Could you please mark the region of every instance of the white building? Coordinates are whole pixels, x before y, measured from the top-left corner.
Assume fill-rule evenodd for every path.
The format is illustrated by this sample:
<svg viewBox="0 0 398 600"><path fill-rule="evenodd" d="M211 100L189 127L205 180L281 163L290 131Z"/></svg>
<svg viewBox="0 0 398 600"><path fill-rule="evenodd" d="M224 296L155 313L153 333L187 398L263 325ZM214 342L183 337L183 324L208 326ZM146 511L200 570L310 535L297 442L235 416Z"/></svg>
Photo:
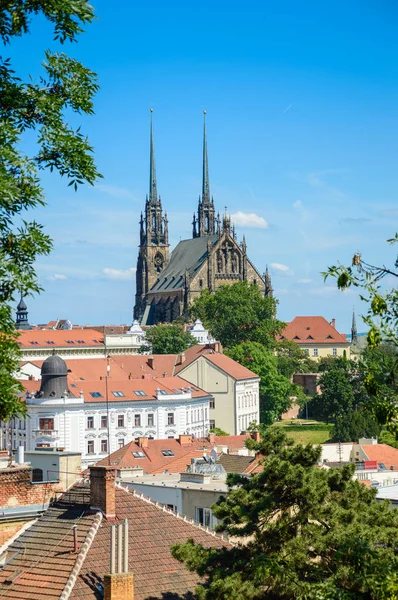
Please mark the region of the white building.
<svg viewBox="0 0 398 600"><path fill-rule="evenodd" d="M215 343L214 339L209 332L209 330L205 329L200 319L197 319L192 327L188 329L189 333L195 338L200 345Z"/></svg>
<svg viewBox="0 0 398 600"><path fill-rule="evenodd" d="M209 428L209 407L210 395L178 376L170 377L115 380L111 375L89 380L83 378L75 379L68 373L66 364L62 358L52 355L44 361L41 370L41 381L28 380L23 382L27 391L26 400L28 415L26 421L21 420L21 432L16 424L14 439L26 439L26 450L49 449L62 449L81 453L83 467L93 464L137 437L174 438L186 433L199 437L207 436Z"/></svg>

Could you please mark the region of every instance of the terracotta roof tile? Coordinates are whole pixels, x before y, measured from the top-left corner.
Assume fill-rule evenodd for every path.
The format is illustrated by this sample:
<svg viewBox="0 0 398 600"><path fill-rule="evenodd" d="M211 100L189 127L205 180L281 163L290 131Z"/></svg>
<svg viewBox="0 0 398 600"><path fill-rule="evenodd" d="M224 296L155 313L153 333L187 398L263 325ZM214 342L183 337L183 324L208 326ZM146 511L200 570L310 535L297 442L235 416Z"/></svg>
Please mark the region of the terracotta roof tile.
<svg viewBox="0 0 398 600"><path fill-rule="evenodd" d="M201 345L197 345L188 349L185 353L185 360L182 364L177 361L175 372L179 373L195 360L201 357L203 357L210 362L237 380L246 379L258 378L258 375L238 363L223 353L216 352L210 347Z"/></svg>
<svg viewBox="0 0 398 600"><path fill-rule="evenodd" d="M280 340L284 339L295 342L299 344L331 344L342 343L349 344L345 335L340 333L322 316L297 316L291 321L281 333Z"/></svg>
<svg viewBox="0 0 398 600"><path fill-rule="evenodd" d="M47 348L66 347L71 348L104 347L103 336L96 331L90 330L32 330L20 331L17 341L21 348L27 348L31 349L43 347Z"/></svg>
<svg viewBox="0 0 398 600"><path fill-rule="evenodd" d="M398 470L398 450L386 444L370 444L368 445L361 445L361 449L367 456L369 460L376 461L380 464L384 464L387 469L391 469Z"/></svg>

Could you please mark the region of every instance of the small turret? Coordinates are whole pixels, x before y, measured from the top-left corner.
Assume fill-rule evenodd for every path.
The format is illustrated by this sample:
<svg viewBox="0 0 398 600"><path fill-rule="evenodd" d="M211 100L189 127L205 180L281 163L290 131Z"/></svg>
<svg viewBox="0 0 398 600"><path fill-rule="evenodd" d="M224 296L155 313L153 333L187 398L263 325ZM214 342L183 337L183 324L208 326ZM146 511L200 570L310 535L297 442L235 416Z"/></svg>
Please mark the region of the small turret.
<svg viewBox="0 0 398 600"><path fill-rule="evenodd" d="M67 376L67 366L64 360L60 357L56 355L55 352L43 362L41 369L41 385L37 396L44 398L60 398L64 396L65 392L69 394Z"/></svg>
<svg viewBox="0 0 398 600"><path fill-rule="evenodd" d="M29 330L31 329L30 325L28 321L28 314L27 307L23 299L22 295L17 307L15 326L16 330Z"/></svg>
<svg viewBox="0 0 398 600"><path fill-rule="evenodd" d="M264 276L265 287L264 292L264 296L265 298L269 297L273 297L273 289L271 281L271 277L269 273L268 266L267 264L266 269Z"/></svg>

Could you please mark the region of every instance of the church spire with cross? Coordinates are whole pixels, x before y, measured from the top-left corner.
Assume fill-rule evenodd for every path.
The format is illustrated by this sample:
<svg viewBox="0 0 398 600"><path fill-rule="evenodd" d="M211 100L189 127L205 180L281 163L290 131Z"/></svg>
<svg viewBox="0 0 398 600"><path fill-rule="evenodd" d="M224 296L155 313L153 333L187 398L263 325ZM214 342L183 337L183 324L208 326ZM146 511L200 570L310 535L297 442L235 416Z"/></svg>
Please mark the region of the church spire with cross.
<svg viewBox="0 0 398 600"><path fill-rule="evenodd" d="M194 219L193 228L193 237L201 237L215 234L215 215L214 202L210 195L209 171L208 166L207 136L206 125L206 111L203 111L204 117L203 142L203 148L202 193L200 198L199 196L197 219Z"/></svg>
<svg viewBox="0 0 398 600"><path fill-rule="evenodd" d="M153 245L164 244L168 237L168 224L163 215L162 205L160 196L158 196L156 170L154 142L153 121L152 114L154 109L150 109L150 166L149 189L149 194L146 199L145 210L145 229L146 243Z"/></svg>

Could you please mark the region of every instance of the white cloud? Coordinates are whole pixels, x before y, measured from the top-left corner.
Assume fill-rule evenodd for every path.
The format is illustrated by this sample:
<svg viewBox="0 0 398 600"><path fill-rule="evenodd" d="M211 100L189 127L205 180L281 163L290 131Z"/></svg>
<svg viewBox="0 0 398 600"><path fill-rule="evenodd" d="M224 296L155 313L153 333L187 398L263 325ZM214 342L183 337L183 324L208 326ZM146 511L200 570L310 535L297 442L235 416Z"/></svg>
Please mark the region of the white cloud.
<svg viewBox="0 0 398 600"><path fill-rule="evenodd" d="M294 208L302 208L303 206L303 204L301 200L298 200L294 202L293 205Z"/></svg>
<svg viewBox="0 0 398 600"><path fill-rule="evenodd" d="M274 274L285 276L290 276L294 274L292 269L286 265L279 263L271 263L270 266Z"/></svg>
<svg viewBox="0 0 398 600"><path fill-rule="evenodd" d="M118 198L133 199L134 197L131 191L125 188L118 186L114 185L98 184L94 188L114 198Z"/></svg>
<svg viewBox="0 0 398 600"><path fill-rule="evenodd" d="M46 280L52 282L57 281L61 281L66 280L69 278L65 275L57 273L53 274L52 274L45 277Z"/></svg>
<svg viewBox="0 0 398 600"><path fill-rule="evenodd" d="M124 281L133 279L136 272L136 268L131 268L124 270L115 269L111 268L103 268L102 271L103 275L108 279Z"/></svg>
<svg viewBox="0 0 398 600"><path fill-rule="evenodd" d="M354 294L354 291L348 288L348 289L342 291L337 288L337 286L325 285L322 287L316 288L311 290L310 293L314 295L322 296L329 295L340 294L342 293L347 295Z"/></svg>
<svg viewBox="0 0 398 600"><path fill-rule="evenodd" d="M267 221L262 217L254 213L246 213L239 211L231 215L231 219L233 223L239 226L250 227L255 228L268 229L269 225Z"/></svg>
<svg viewBox="0 0 398 600"><path fill-rule="evenodd" d="M54 279L59 280L66 280L67 278L67 276L65 275L56 273L55 275L54 273Z"/></svg>

